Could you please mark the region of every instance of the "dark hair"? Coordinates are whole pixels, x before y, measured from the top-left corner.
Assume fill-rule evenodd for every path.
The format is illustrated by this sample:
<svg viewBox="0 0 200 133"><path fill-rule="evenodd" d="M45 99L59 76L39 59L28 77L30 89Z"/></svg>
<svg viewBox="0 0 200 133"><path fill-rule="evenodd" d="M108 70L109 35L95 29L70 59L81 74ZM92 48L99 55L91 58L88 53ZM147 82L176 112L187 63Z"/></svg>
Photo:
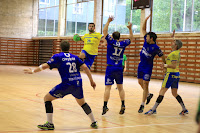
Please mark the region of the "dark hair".
<svg viewBox="0 0 200 133"><path fill-rule="evenodd" d="M120 33L117 31L116 31L112 33L112 35L114 39L115 40L119 40L120 38Z"/></svg>
<svg viewBox="0 0 200 133"><path fill-rule="evenodd" d="M180 49L182 46L182 42L179 40L175 40L175 44L177 45L177 49Z"/></svg>
<svg viewBox="0 0 200 133"><path fill-rule="evenodd" d="M62 51L69 51L70 47L70 43L67 41L61 41L61 42L60 46Z"/></svg>
<svg viewBox="0 0 200 133"><path fill-rule="evenodd" d="M146 34L150 36L150 39L153 38L153 41L156 42L157 36L154 32L149 32Z"/></svg>
<svg viewBox="0 0 200 133"><path fill-rule="evenodd" d="M93 24L95 28L95 23L89 23L88 26L91 24Z"/></svg>

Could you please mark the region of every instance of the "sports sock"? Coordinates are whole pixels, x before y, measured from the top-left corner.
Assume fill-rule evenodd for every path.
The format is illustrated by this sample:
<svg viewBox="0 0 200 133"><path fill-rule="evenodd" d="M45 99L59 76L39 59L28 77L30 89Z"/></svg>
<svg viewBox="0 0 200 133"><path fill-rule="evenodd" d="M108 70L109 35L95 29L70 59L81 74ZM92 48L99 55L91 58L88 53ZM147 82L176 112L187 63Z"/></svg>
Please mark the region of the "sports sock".
<svg viewBox="0 0 200 133"><path fill-rule="evenodd" d="M186 110L185 106L181 97L180 96L179 94L176 98L177 100L180 104L183 110Z"/></svg>

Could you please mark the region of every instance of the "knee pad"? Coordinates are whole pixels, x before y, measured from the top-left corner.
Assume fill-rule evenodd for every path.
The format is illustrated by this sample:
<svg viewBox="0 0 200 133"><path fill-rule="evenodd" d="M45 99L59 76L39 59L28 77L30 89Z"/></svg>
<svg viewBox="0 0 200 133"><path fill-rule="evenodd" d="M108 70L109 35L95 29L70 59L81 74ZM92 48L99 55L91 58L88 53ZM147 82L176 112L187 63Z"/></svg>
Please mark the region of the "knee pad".
<svg viewBox="0 0 200 133"><path fill-rule="evenodd" d="M88 115L89 114L92 112L91 109L87 103L86 103L81 106L86 114Z"/></svg>
<svg viewBox="0 0 200 133"><path fill-rule="evenodd" d="M165 96L159 95L159 97L158 97L156 102L159 103L161 103L164 97Z"/></svg>

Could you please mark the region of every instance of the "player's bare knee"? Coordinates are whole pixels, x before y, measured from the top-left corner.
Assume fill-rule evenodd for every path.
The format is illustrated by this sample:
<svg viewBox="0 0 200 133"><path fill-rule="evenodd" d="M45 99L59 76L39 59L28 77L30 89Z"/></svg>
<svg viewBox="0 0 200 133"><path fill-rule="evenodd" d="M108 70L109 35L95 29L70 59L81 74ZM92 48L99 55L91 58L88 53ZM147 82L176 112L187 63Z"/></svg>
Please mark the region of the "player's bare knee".
<svg viewBox="0 0 200 133"><path fill-rule="evenodd" d="M143 86L148 86L149 85L149 81L144 81L143 84Z"/></svg>
<svg viewBox="0 0 200 133"><path fill-rule="evenodd" d="M177 92L173 92L172 90L172 95L176 98L178 96Z"/></svg>

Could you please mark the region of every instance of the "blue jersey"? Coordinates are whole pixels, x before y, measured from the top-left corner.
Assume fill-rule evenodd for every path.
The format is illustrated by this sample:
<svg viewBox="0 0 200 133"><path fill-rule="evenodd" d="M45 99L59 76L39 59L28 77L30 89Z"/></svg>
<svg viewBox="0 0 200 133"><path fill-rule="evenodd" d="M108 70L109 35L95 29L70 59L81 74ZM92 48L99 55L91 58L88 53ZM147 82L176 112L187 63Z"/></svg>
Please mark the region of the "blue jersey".
<svg viewBox="0 0 200 133"><path fill-rule="evenodd" d="M124 51L126 47L127 46L131 43L130 39L127 39L123 41L119 41L119 42L115 40L108 34L105 39L107 40L107 64L113 66L122 67L123 55Z"/></svg>
<svg viewBox="0 0 200 133"><path fill-rule="evenodd" d="M82 79L80 73L80 67L83 63L84 64L79 58L79 57L70 53L66 53L63 52L56 54L51 57L51 58L47 63L50 67L50 69L57 68L61 77L63 83L68 83L72 85L79 86L79 83L82 83Z"/></svg>
<svg viewBox="0 0 200 133"><path fill-rule="evenodd" d="M147 34L146 36L145 34L144 39L145 40L144 43L143 47L140 53L140 65L146 67L144 66L153 67L153 61L155 56L158 55L159 57L163 56L163 53L157 44L149 44L146 42L146 38Z"/></svg>

